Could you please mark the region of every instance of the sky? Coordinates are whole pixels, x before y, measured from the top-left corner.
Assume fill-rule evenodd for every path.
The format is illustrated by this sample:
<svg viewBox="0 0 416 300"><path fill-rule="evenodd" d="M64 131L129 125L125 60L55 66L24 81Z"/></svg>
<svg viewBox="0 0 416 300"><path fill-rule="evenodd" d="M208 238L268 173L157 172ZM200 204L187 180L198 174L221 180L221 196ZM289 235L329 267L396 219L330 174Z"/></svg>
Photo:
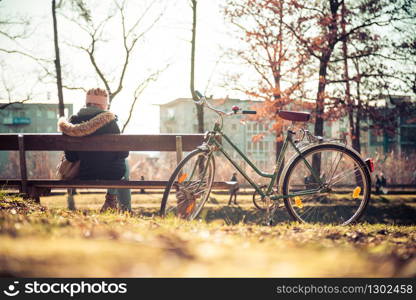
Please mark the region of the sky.
<svg viewBox="0 0 416 300"><path fill-rule="evenodd" d="M153 17L163 11L163 16L139 44L133 53L132 60L126 75L125 92L117 96L111 108L122 120L127 117L126 99L136 84L153 71L168 66L159 77L157 81L147 87L136 106L132 121L125 133L159 133L159 105L181 97L190 97L189 79L190 63L192 12L189 0L159 0L148 14L149 18L144 20L143 26L150 23ZM221 10L221 0L198 0L198 14L196 56L196 89L216 97L243 97L242 95L224 88L224 74L236 67L225 58L224 50L236 44L236 38L232 35L230 25L225 22ZM51 0L2 0L0 4L1 15L8 17L22 15L30 18L35 28L29 38L24 41L23 47L28 50L41 56L50 56L53 51L51 5ZM91 71L92 67L85 54L67 44L85 42L85 36L70 22L62 16L58 15L59 37L61 45L61 62L75 74L79 70L91 72L89 78L74 78L63 73L63 81L67 84L84 85L85 88L101 85L97 76ZM31 87L31 82L37 77L32 73L36 66L33 62L18 55L8 55L2 71L2 76L9 82L16 94ZM99 63L111 74L117 74L123 53L111 42L99 48ZM57 91L55 82L36 84L34 89L37 100L49 99L57 102ZM83 105L84 92L64 90L64 102L73 103L75 112ZM132 5L128 10L126 18L130 22L135 19L145 3L150 3L145 0L134 0L127 2ZM103 17L112 1L108 0L86 2L94 5L94 18ZM113 40L118 36L117 23L112 27L105 28L106 39Z"/></svg>

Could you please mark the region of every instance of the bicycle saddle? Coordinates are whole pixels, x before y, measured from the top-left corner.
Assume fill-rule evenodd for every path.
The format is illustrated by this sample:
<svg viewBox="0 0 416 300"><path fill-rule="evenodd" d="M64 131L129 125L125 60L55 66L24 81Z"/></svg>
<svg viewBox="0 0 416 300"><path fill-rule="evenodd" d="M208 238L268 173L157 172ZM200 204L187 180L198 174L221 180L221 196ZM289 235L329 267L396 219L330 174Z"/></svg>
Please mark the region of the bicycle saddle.
<svg viewBox="0 0 416 300"><path fill-rule="evenodd" d="M311 114L307 112L296 112L292 111L280 110L278 113L279 117L280 117L283 119L291 121L304 122L308 121L310 118Z"/></svg>

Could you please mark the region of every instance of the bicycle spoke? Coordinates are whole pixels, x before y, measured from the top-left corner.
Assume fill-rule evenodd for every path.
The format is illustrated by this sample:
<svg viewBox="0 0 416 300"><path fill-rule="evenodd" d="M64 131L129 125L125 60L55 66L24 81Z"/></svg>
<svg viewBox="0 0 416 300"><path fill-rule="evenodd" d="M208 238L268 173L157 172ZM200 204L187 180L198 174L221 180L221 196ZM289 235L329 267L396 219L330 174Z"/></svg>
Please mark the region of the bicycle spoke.
<svg viewBox="0 0 416 300"><path fill-rule="evenodd" d="M336 172L340 162L344 153L343 151L341 155L340 154L340 159L339 159L335 168L331 176L330 177L329 181L331 182L332 179Z"/></svg>
<svg viewBox="0 0 416 300"><path fill-rule="evenodd" d="M335 181L330 182L330 186L331 185L335 184L339 182L343 179L350 175L354 174L355 173L360 170L357 168L352 169L354 170L349 171L345 171L341 173L340 173L335 177L332 179L338 179Z"/></svg>

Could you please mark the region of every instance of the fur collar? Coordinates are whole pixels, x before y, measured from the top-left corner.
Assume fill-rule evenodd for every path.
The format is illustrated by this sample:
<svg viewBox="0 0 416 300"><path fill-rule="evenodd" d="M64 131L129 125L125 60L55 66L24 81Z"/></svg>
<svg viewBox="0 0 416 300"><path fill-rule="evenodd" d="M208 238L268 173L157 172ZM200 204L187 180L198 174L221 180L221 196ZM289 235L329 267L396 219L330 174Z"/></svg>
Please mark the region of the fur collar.
<svg viewBox="0 0 416 300"><path fill-rule="evenodd" d="M99 114L87 121L83 122L79 124L73 124L69 122L62 116L58 121L58 129L63 133L70 136L79 137L90 135L105 125L116 119L116 117L113 113L109 112L104 112Z"/></svg>

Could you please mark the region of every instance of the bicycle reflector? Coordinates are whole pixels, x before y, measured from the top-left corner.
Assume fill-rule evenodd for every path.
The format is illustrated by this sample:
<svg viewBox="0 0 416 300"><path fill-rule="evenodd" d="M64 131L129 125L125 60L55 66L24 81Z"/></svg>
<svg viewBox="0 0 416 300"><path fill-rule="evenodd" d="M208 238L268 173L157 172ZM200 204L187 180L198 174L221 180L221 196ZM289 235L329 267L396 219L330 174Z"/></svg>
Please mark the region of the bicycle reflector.
<svg viewBox="0 0 416 300"><path fill-rule="evenodd" d="M301 198L299 196L295 196L294 198L295 202L295 206L297 206L299 208L303 208L303 204Z"/></svg>
<svg viewBox="0 0 416 300"><path fill-rule="evenodd" d="M353 191L353 196L351 196L355 199L359 198L359 196L361 192L361 187L357 186L359 187L356 187Z"/></svg>
<svg viewBox="0 0 416 300"><path fill-rule="evenodd" d="M366 164L371 173L374 172L374 164L372 159L371 158L367 158L365 161Z"/></svg>

